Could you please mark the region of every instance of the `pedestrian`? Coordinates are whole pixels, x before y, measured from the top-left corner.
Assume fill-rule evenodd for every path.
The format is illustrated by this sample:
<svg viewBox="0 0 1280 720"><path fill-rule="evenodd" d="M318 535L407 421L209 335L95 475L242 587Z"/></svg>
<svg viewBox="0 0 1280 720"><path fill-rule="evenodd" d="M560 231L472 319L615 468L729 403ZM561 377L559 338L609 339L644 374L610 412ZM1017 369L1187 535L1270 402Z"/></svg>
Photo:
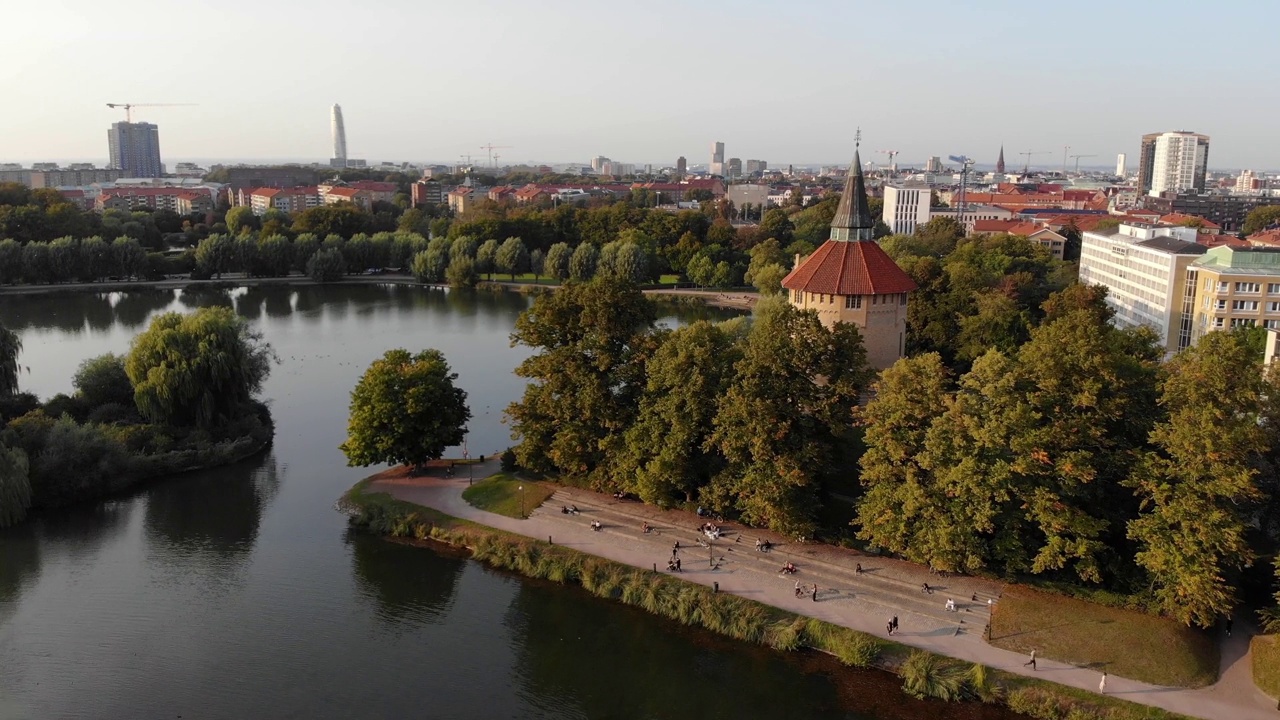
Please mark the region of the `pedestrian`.
<svg viewBox="0 0 1280 720"><path fill-rule="evenodd" d="M861 575L863 571L860 563L855 564L855 575Z"/></svg>
<svg viewBox="0 0 1280 720"><path fill-rule="evenodd" d="M1025 664L1024 662L1024 667L1030 665L1034 671L1037 669L1036 662L1036 650L1032 649L1029 660Z"/></svg>
<svg viewBox="0 0 1280 720"><path fill-rule="evenodd" d="M682 571L680 558L677 557L675 561L675 566L677 571Z"/></svg>
<svg viewBox="0 0 1280 720"><path fill-rule="evenodd" d="M818 592L818 587L815 582L813 587L812 594L812 601L816 603L816 600Z"/></svg>
<svg viewBox="0 0 1280 720"><path fill-rule="evenodd" d="M899 628L899 621L898 616L894 615L891 621L892 626L895 631Z"/></svg>
<svg viewBox="0 0 1280 720"><path fill-rule="evenodd" d="M925 583L922 583L921 592L927 594L932 594L932 590L926 581Z"/></svg>
<svg viewBox="0 0 1280 720"><path fill-rule="evenodd" d="M1229 616L1226 619L1225 628L1227 637L1231 637L1232 633L1233 623L1233 617Z"/></svg>
<svg viewBox="0 0 1280 720"><path fill-rule="evenodd" d="M1104 670L1102 673L1099 685L1099 692L1106 694L1107 674Z"/></svg>
<svg viewBox="0 0 1280 720"><path fill-rule="evenodd" d="M887 625L887 635L892 636L894 628L891 620Z"/></svg>
<svg viewBox="0 0 1280 720"><path fill-rule="evenodd" d="M800 582L797 580L795 584L795 597L797 598L801 596L802 590Z"/></svg>

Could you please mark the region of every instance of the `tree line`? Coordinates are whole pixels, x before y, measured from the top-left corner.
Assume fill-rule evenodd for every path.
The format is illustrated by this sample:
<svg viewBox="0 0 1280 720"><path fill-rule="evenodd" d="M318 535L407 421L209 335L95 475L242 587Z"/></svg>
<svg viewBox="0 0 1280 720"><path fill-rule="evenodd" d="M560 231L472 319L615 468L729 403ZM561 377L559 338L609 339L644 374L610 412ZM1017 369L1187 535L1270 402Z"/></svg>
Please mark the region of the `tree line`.
<svg viewBox="0 0 1280 720"><path fill-rule="evenodd" d="M58 394L44 401L19 389L18 361L21 345L15 334L0 326L0 499L0 528L21 521L30 509L51 508L104 496L141 479L238 460L269 442L273 428L269 409L256 399L275 355L245 321L226 308L205 308L189 314L169 313L156 317L146 331L135 337L126 356L109 354L85 360L73 376L73 394Z"/></svg>
<svg viewBox="0 0 1280 720"><path fill-rule="evenodd" d="M1280 488L1277 483L1280 376L1262 373L1255 343L1247 332L1216 332L1167 363L1152 331L1116 329L1102 291L1076 284L1047 296L1037 309L1040 318L1019 345L990 348L958 372L936 351L910 356L873 378L857 328L844 324L826 330L813 314L795 310L782 297L762 299L754 319L697 323L672 331L653 328L654 308L632 285L614 277L566 286L539 299L518 321L512 340L536 351L516 371L529 382L522 398L507 409L521 466L604 490L629 492L660 506L694 501L748 523L802 536L841 532L829 520L836 495L856 498L852 529L863 542L942 571L1041 577L1124 592L1180 621L1208 626L1239 603L1242 585L1267 585L1268 578L1248 569L1274 552L1280 537Z"/></svg>

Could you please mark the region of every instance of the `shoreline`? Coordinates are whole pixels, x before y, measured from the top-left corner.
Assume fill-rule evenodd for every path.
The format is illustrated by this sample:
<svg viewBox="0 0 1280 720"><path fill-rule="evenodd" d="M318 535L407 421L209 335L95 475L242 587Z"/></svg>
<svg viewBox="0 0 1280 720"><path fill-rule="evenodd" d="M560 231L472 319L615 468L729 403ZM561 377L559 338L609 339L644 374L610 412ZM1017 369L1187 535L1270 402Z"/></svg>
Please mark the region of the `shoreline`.
<svg viewBox="0 0 1280 720"><path fill-rule="evenodd" d="M60 284L0 286L0 297L68 293L105 293L156 290L176 290L198 287L226 288L230 287L285 286L309 287L347 284L415 286L448 289L449 285L442 283L420 283L411 276L403 274L385 274L381 275L352 275L335 282L318 282L305 275L292 275L285 277L228 277L204 280L185 278L175 278L153 281L116 281L69 283ZM698 298L708 306L749 311L759 299L759 293L742 290L704 290L688 288L644 286L643 294ZM477 289L497 288L525 293L532 289L555 289L559 284L481 280Z"/></svg>
<svg viewBox="0 0 1280 720"><path fill-rule="evenodd" d="M623 602L728 636L785 651L807 646L836 655L845 665L875 668L908 676L908 660L922 654L941 665L936 673L986 675L1002 689L1000 701L1013 710L1038 718L1061 718L1072 708L1088 717L1150 720L1186 717L1156 705L1127 702L1111 695L1101 696L1090 691L951 656L916 643L915 647L853 628L809 612L785 608L759 594L749 598L730 585L731 575L710 575L706 572L675 575L650 570L647 566L580 549L589 543L562 537L554 543L531 537L518 524L526 521L476 511L465 513L473 519L459 517L450 502L434 503L406 499L373 484L404 481L404 469L393 468L362 479L338 501L338 509L347 513L352 525L398 541L414 543L432 541L472 550L474 559L537 578L577 584L601 598ZM755 619L749 632L726 622L725 617L744 615ZM682 608L678 613L666 608L662 595ZM604 582L602 574L614 579Z"/></svg>

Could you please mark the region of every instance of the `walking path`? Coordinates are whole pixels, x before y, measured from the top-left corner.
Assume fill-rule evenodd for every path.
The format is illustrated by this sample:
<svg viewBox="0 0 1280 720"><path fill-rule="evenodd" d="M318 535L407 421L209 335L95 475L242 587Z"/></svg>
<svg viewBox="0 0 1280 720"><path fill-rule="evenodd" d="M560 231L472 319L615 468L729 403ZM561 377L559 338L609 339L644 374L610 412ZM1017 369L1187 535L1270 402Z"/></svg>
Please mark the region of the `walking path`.
<svg viewBox="0 0 1280 720"><path fill-rule="evenodd" d="M498 529L568 547L636 567L665 569L675 542L679 541L683 578L773 606L886 638L886 625L896 614L901 628L892 637L903 644L1022 675L1033 675L1065 685L1096 692L1100 677L1098 672L1038 657L1036 672L1024 666L1026 656L986 644L982 636L990 615L988 600L997 601L1003 586L980 578L927 576L916 566L896 560L861 555L831 546L795 542L766 531L742 530L730 522L721 538L711 541L697 530L703 519L683 511L669 511L584 490L563 487L524 521L479 510L461 499L467 478L407 477L375 481L369 489ZM1252 684L1247 652L1250 629L1237 622L1237 634L1223 643L1221 678L1215 685L1199 689L1166 688L1112 676L1107 679L1107 694L1191 716L1213 720L1277 720L1276 706ZM496 460L474 465L476 480L499 471ZM815 602L808 592L797 596L794 583L820 588ZM768 553L755 550L756 538L769 539L776 547ZM795 575L778 572L788 560L799 568ZM577 505L580 515L562 515L561 506ZM929 578L932 594L922 593L921 578ZM943 609L948 598L956 602L956 613ZM599 521L605 529L592 532L590 522ZM648 534L640 529L645 521L654 528ZM854 573L859 561L864 572Z"/></svg>

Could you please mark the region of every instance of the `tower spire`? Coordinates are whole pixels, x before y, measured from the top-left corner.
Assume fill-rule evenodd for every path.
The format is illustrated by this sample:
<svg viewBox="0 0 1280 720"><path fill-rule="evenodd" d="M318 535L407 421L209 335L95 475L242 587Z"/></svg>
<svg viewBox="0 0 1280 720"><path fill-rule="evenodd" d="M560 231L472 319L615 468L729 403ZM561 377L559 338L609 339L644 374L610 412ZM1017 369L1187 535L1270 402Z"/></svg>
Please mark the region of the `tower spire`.
<svg viewBox="0 0 1280 720"><path fill-rule="evenodd" d="M1005 172L1005 162L1003 149L1003 145L1001 145L999 154L998 159L996 165L996 172L1002 174Z"/></svg>
<svg viewBox="0 0 1280 720"><path fill-rule="evenodd" d="M873 239L874 222L871 217L860 157L860 143L861 135L859 127L855 134L855 154L846 176L844 189L831 226L830 240L842 241L860 241Z"/></svg>

